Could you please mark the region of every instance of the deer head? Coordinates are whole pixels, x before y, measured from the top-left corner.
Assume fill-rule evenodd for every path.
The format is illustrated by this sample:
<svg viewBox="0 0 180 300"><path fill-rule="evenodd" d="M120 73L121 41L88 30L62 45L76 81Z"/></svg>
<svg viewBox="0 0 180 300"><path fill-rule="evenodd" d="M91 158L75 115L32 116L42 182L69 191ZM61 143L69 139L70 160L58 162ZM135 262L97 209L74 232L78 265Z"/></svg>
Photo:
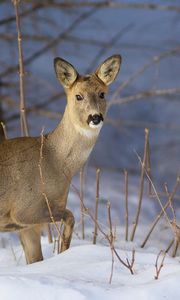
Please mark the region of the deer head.
<svg viewBox="0 0 180 300"><path fill-rule="evenodd" d="M67 107L69 114L71 120L77 130L86 135L91 135L87 133L96 134L98 133L102 126L106 112L106 102L105 98L108 90L108 86L114 81L119 71L121 62L121 55L113 55L107 59L99 66L95 72L89 75L83 76L79 75L75 68L68 62L63 59L58 57L54 59L54 64L56 75L58 79L63 86L67 95Z"/></svg>

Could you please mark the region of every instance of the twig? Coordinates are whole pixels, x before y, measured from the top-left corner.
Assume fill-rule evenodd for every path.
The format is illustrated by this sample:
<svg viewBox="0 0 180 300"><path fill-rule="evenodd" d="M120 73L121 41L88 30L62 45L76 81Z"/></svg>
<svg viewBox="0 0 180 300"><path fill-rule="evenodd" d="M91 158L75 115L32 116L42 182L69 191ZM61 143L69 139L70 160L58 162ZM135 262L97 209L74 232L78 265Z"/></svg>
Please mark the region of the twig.
<svg viewBox="0 0 180 300"><path fill-rule="evenodd" d="M151 173L151 164L150 153L150 149L149 140L148 138L147 149L147 156L146 161L147 171L150 178L152 178ZM150 197L152 194L152 190L151 183L152 182L148 181L149 185L148 188L149 190L148 191Z"/></svg>
<svg viewBox="0 0 180 300"><path fill-rule="evenodd" d="M54 47L62 41L63 41L66 36L71 32L81 23L86 19L94 14L97 10L97 8L93 8L93 9L83 13L75 19L67 29L63 32L59 34L53 39L48 43L40 49L35 52L27 58L25 59L24 64L26 66L28 65L36 59L43 54L44 54ZM12 73L18 70L18 65L15 66L7 68L4 72L3 71L0 75L1 78L7 76Z"/></svg>
<svg viewBox="0 0 180 300"><path fill-rule="evenodd" d="M138 224L140 214L141 210L142 201L144 188L144 182L145 172L145 168L147 157L147 151L149 135L149 131L146 127L145 132L145 139L144 152L143 161L141 167L140 185L139 188L139 198L137 210L135 219L134 224L134 225L131 236L131 241L135 240L134 239L135 234Z"/></svg>
<svg viewBox="0 0 180 300"><path fill-rule="evenodd" d="M41 183L41 191L42 195L44 198L48 209L51 222L53 223L56 229L58 234L58 238L62 240L62 236L57 223L54 218L52 212L48 198L45 191L45 184L43 176L42 167L43 153L44 137L43 135L44 129L43 127L41 134L41 138L40 153L38 166L39 170L40 177Z"/></svg>
<svg viewBox="0 0 180 300"><path fill-rule="evenodd" d="M84 169L83 167L80 171L80 194L81 200L80 204L81 208L80 206L81 212L81 218L82 234L82 238L84 241L85 237L85 230L84 215L84 205L83 207L84 199Z"/></svg>
<svg viewBox="0 0 180 300"><path fill-rule="evenodd" d="M145 167L145 173L148 179L151 183L154 194L155 192L156 198L157 199L160 206L163 211L164 214L168 224L169 224L170 228L173 229L172 227L172 223L169 218L166 212L166 210L165 210L160 198L159 197L154 184L149 176L149 173L148 175L147 171ZM137 156L139 160L141 163L142 164L141 158L138 156L138 153Z"/></svg>
<svg viewBox="0 0 180 300"><path fill-rule="evenodd" d="M111 242L109 236L105 233L101 227L98 222L97 223L93 215L86 207L83 202L84 210L85 211L86 211L91 219L92 219L93 222L97 224L97 227L98 229L102 234L107 241L108 241L109 245L111 245ZM121 258L118 253L113 244L112 249L113 251L120 263L129 270L132 275L134 274L133 268L131 268L131 266L122 259ZM74 184L72 182L71 184L72 188L73 188L77 195L81 202L80 194L78 190Z"/></svg>
<svg viewBox="0 0 180 300"><path fill-rule="evenodd" d="M180 52L180 46L178 46L170 50L166 51L162 53L158 56L154 56L147 64L143 65L140 69L135 72L126 80L117 88L113 95L112 100L109 105L110 106L116 103L116 99L119 94L121 90L128 86L132 81L145 72L148 68L157 63L161 60L167 57L175 54Z"/></svg>
<svg viewBox="0 0 180 300"><path fill-rule="evenodd" d="M128 203L128 174L127 170L124 171L125 185L125 240L128 241L128 237L129 225L129 218Z"/></svg>
<svg viewBox="0 0 180 300"><path fill-rule="evenodd" d="M155 264L156 273L155 278L157 281L159 278L160 273L163 266L164 261L166 256L166 252L163 253L162 249L157 256ZM163 257L159 266L158 267L158 262L161 254L163 254Z"/></svg>
<svg viewBox="0 0 180 300"><path fill-rule="evenodd" d="M98 212L99 196L99 189L100 173L100 169L97 169L96 172L96 198L95 213L95 218L94 229L93 244L96 244L97 235L98 229L97 225L98 221Z"/></svg>
<svg viewBox="0 0 180 300"><path fill-rule="evenodd" d="M20 1L18 0L13 0L14 8L15 8L16 22L18 37L18 42L19 60L19 68L20 86L20 113L21 131L21 135L24 136L28 136L29 134L28 126L27 121L26 111L25 98L24 79L25 74L24 69L23 55L22 40L21 27L20 22L19 9L19 5Z"/></svg>
<svg viewBox="0 0 180 300"><path fill-rule="evenodd" d="M52 233L50 224L47 224L48 240L48 242L51 243L53 242Z"/></svg>
<svg viewBox="0 0 180 300"><path fill-rule="evenodd" d="M5 124L2 122L0 122L0 126L1 125L4 137L4 139L8 139L8 137Z"/></svg>
<svg viewBox="0 0 180 300"><path fill-rule="evenodd" d="M36 4L35 4L30 8L26 10L20 14L20 18L25 17L30 14L43 7L43 5L39 3L38 3ZM12 16L7 17L9 18L5 18L1 20L0 21L0 26L5 25L12 22L16 21L16 17L14 15Z"/></svg>
<svg viewBox="0 0 180 300"><path fill-rule="evenodd" d="M173 221L171 222L173 230L174 230L174 237L175 245L172 256L175 257L180 243L180 228L177 224L176 213L174 208L173 205L172 200L170 203L170 207L172 211L173 217Z"/></svg>
<svg viewBox="0 0 180 300"><path fill-rule="evenodd" d="M166 250L164 251L167 253L168 253L174 243L174 238L173 238L170 243Z"/></svg>
<svg viewBox="0 0 180 300"><path fill-rule="evenodd" d="M120 37L124 36L124 34L128 33L131 28L132 28L134 24L132 23L129 24L116 33L108 42L109 47L113 47L113 45L117 43ZM93 71L92 70L94 67L99 61L99 60L105 53L108 49L107 47L108 46L104 47L104 44L97 54L93 60L90 64L90 66L87 70L86 72L88 73Z"/></svg>
<svg viewBox="0 0 180 300"><path fill-rule="evenodd" d="M94 6L102 8L106 8L123 9L139 9L154 10L169 11L173 11L180 12L180 7L175 5L165 5L153 3L129 3L118 1L120 2L109 0L107 1L67 1L59 3L57 2L52 1L51 4L52 6L57 7L63 8L84 7L82 6L88 7L92 7Z"/></svg>
<svg viewBox="0 0 180 300"><path fill-rule="evenodd" d="M131 263L128 258L126 260L128 264L130 269L133 269L135 261L135 249L133 249L132 252Z"/></svg>
<svg viewBox="0 0 180 300"><path fill-rule="evenodd" d="M178 176L177 175L176 182L176 183L172 192L169 196L168 200L164 206L160 208L162 209L161 210L160 212L155 219L152 224L148 233L141 246L143 248L146 244L151 234L159 221L168 207L169 207L170 203L172 202L174 198L178 188L180 184L180 177ZM159 194L156 193L156 198L158 197L159 199Z"/></svg>
<svg viewBox="0 0 180 300"><path fill-rule="evenodd" d="M108 215L109 231L109 239L110 243L111 255L112 259L111 266L111 271L109 280L109 284L113 283L112 282L113 273L114 267L114 250L113 252L114 244L114 239L112 227L111 212L110 200L109 202L108 200L107 205Z"/></svg>
<svg viewBox="0 0 180 300"><path fill-rule="evenodd" d="M133 95L117 98L112 98L115 100L113 100L109 103L109 107L113 105L120 105L130 103L134 101L141 100L141 99L144 100L147 98L154 97L161 97L175 95L179 95L180 93L180 88L169 88L167 89L147 90L147 91L137 93Z"/></svg>

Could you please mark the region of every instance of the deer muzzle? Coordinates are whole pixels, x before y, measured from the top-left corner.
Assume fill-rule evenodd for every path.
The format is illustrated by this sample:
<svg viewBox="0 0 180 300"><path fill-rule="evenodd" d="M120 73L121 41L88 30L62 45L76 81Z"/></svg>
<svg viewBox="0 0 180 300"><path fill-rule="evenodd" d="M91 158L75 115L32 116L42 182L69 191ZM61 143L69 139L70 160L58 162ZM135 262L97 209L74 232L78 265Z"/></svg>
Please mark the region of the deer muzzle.
<svg viewBox="0 0 180 300"><path fill-rule="evenodd" d="M92 114L88 116L88 120L87 121L88 125L92 128L96 128L100 127L100 125L102 126L104 119L102 114L96 114L92 115Z"/></svg>

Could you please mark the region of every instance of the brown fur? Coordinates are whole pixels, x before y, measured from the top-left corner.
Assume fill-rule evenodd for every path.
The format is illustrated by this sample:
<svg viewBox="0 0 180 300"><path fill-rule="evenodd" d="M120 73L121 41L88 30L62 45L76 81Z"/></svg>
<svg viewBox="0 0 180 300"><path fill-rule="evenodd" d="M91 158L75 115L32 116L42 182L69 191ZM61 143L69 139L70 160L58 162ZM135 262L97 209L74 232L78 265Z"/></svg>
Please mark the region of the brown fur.
<svg viewBox="0 0 180 300"><path fill-rule="evenodd" d="M72 65L61 59L57 58L55 61L55 69L58 78L65 88L67 96L67 105L63 117L61 121L54 131L44 136L42 154L41 166L43 177L45 190L55 221L59 221L63 218L64 224L63 240L61 251L65 250L69 247L73 230L74 220L73 214L66 207L68 193L71 180L75 173L79 171L86 161L95 143L99 133L99 129L89 127L87 121L89 114L101 114L105 117L106 109L106 103L105 99L100 99L99 94L107 92L107 83L103 78L101 66L105 69L105 78L107 78L108 69L106 69L105 63L113 59L116 64L116 69L114 74L112 70L113 76L113 81L117 74L117 66L120 65L120 57L116 55L111 57L102 64L94 74L84 77L79 75ZM20 238L25 252L27 263L35 262L43 259L40 241L40 225L51 221L46 202L42 193L42 181L40 177L39 167L41 142L41 137L26 137L2 141L0 145L0 231L12 231L16 230L20 232ZM77 102L76 95L83 95L83 100ZM100 69L101 71L101 80L98 76Z"/></svg>

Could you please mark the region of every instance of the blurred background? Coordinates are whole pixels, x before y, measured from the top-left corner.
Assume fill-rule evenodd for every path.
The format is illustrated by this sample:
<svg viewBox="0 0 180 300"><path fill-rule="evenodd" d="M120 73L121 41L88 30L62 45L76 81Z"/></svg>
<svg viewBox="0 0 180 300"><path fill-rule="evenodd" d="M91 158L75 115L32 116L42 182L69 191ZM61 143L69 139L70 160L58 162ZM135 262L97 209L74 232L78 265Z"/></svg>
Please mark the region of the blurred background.
<svg viewBox="0 0 180 300"><path fill-rule="evenodd" d="M140 168L136 152L142 156L144 145L144 129L149 127L150 133L151 162L153 179L161 188L164 182L168 182L169 186L173 185L180 170L180 32L180 0L118 1L98 1L21 0L20 5L20 11L25 71L25 84L27 111L31 136L40 135L43 125L46 132L51 131L59 122L66 103L62 87L56 80L53 65L53 57L60 56L73 64L82 75L95 70L100 63L109 56L116 53L120 53L122 57L122 65L120 73L115 83L111 86L108 98L109 108L106 123L102 131L88 163L91 166L120 172L126 168L130 174L138 174ZM0 0L0 7L0 118L7 126L8 137L20 136L19 105L19 85L18 62L17 33L13 2Z"/></svg>

